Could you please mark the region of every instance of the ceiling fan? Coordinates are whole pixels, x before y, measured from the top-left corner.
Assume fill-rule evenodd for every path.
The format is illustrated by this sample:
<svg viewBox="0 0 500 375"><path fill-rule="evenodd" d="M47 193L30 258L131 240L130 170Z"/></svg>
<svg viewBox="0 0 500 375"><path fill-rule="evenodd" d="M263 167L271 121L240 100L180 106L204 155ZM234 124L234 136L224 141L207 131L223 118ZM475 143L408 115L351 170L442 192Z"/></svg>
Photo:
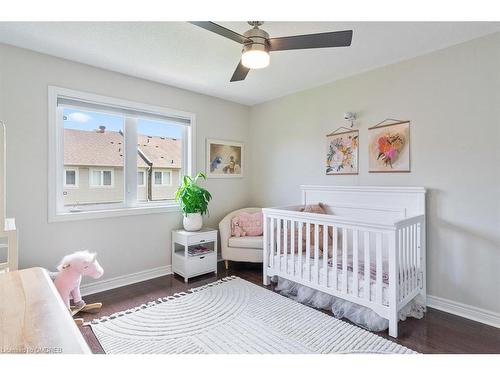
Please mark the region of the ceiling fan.
<svg viewBox="0 0 500 375"><path fill-rule="evenodd" d="M263 68L269 65L270 59L269 52L286 50L337 47L345 47L351 45L353 31L351 30L302 35L274 38L270 38L267 32L259 28L264 22L262 21L247 21L253 27L242 35L213 22L204 21L202 22L190 22L190 23L215 33L239 43L243 44L242 57L230 81L231 82L244 80L251 69L258 69Z"/></svg>

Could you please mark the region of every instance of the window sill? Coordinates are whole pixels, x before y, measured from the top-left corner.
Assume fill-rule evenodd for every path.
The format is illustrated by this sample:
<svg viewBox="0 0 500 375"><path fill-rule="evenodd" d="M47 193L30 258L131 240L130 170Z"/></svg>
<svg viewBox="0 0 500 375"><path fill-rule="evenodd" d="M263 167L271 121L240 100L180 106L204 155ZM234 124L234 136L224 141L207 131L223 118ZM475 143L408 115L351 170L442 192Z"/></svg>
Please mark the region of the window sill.
<svg viewBox="0 0 500 375"><path fill-rule="evenodd" d="M57 214L49 213L48 223L95 219L126 216L153 214L173 212L180 212L179 204L165 204L163 205L155 205L131 207L88 211L73 212L55 213Z"/></svg>

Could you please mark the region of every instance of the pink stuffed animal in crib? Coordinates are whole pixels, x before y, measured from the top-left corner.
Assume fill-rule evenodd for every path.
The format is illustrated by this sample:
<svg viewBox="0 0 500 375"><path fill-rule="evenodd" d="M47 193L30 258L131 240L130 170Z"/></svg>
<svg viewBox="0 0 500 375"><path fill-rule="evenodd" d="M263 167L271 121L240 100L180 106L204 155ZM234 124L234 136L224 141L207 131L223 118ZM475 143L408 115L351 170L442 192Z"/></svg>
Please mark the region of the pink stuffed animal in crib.
<svg viewBox="0 0 500 375"><path fill-rule="evenodd" d="M75 305L77 306L85 304L81 297L80 288L80 284L83 276L89 276L95 279L100 278L103 274L103 270L96 259L96 253L91 253L85 250L86 251L79 251L69 255L65 256L57 267L58 271L54 281L57 290L68 309L70 308L70 299L72 298Z"/></svg>

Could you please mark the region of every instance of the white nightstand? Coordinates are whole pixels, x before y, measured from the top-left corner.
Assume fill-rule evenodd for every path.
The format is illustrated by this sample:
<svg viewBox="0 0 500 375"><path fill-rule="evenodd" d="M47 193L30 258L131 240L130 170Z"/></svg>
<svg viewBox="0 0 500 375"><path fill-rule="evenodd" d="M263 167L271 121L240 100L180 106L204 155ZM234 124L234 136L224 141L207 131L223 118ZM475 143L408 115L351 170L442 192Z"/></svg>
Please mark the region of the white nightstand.
<svg viewBox="0 0 500 375"><path fill-rule="evenodd" d="M189 278L211 272L217 273L217 229L203 228L200 231L190 232L183 230L176 230L172 231L172 272L183 276L186 283Z"/></svg>

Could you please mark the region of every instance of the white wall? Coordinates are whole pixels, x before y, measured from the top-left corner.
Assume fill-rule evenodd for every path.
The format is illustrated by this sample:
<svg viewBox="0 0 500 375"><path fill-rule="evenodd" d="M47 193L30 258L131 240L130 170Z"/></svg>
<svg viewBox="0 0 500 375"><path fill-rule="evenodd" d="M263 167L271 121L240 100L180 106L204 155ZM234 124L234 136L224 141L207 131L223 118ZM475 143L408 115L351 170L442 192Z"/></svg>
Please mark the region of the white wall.
<svg viewBox="0 0 500 375"><path fill-rule="evenodd" d="M255 205L272 206L300 202L299 184L352 185L384 185L423 186L429 189L427 205L428 223L428 294L494 311L500 311L500 33L407 61L389 66L253 107L250 114L251 140L248 152L251 169L251 203ZM367 156L367 128L388 117L411 120L411 173L369 174ZM358 112L360 135L360 174L356 176L325 176L325 135L344 123L342 114L347 111Z"/></svg>
<svg viewBox="0 0 500 375"><path fill-rule="evenodd" d="M20 267L40 266L53 268L63 255L74 250L85 248L98 252L100 262L105 270L105 278L128 274L170 264L170 231L181 226L181 213L156 214L48 224L47 219L47 136L47 86L53 85L196 113L197 122L197 170L204 170L205 138L219 138L245 142L247 138L249 111L248 107L179 89L115 73L25 50L0 44L0 114L7 127L7 215L16 218L19 229L19 243ZM214 196L210 207L211 216L206 220L207 225L216 226L220 218L235 207L242 207L248 204L248 177L241 179L215 179L205 184Z"/></svg>

